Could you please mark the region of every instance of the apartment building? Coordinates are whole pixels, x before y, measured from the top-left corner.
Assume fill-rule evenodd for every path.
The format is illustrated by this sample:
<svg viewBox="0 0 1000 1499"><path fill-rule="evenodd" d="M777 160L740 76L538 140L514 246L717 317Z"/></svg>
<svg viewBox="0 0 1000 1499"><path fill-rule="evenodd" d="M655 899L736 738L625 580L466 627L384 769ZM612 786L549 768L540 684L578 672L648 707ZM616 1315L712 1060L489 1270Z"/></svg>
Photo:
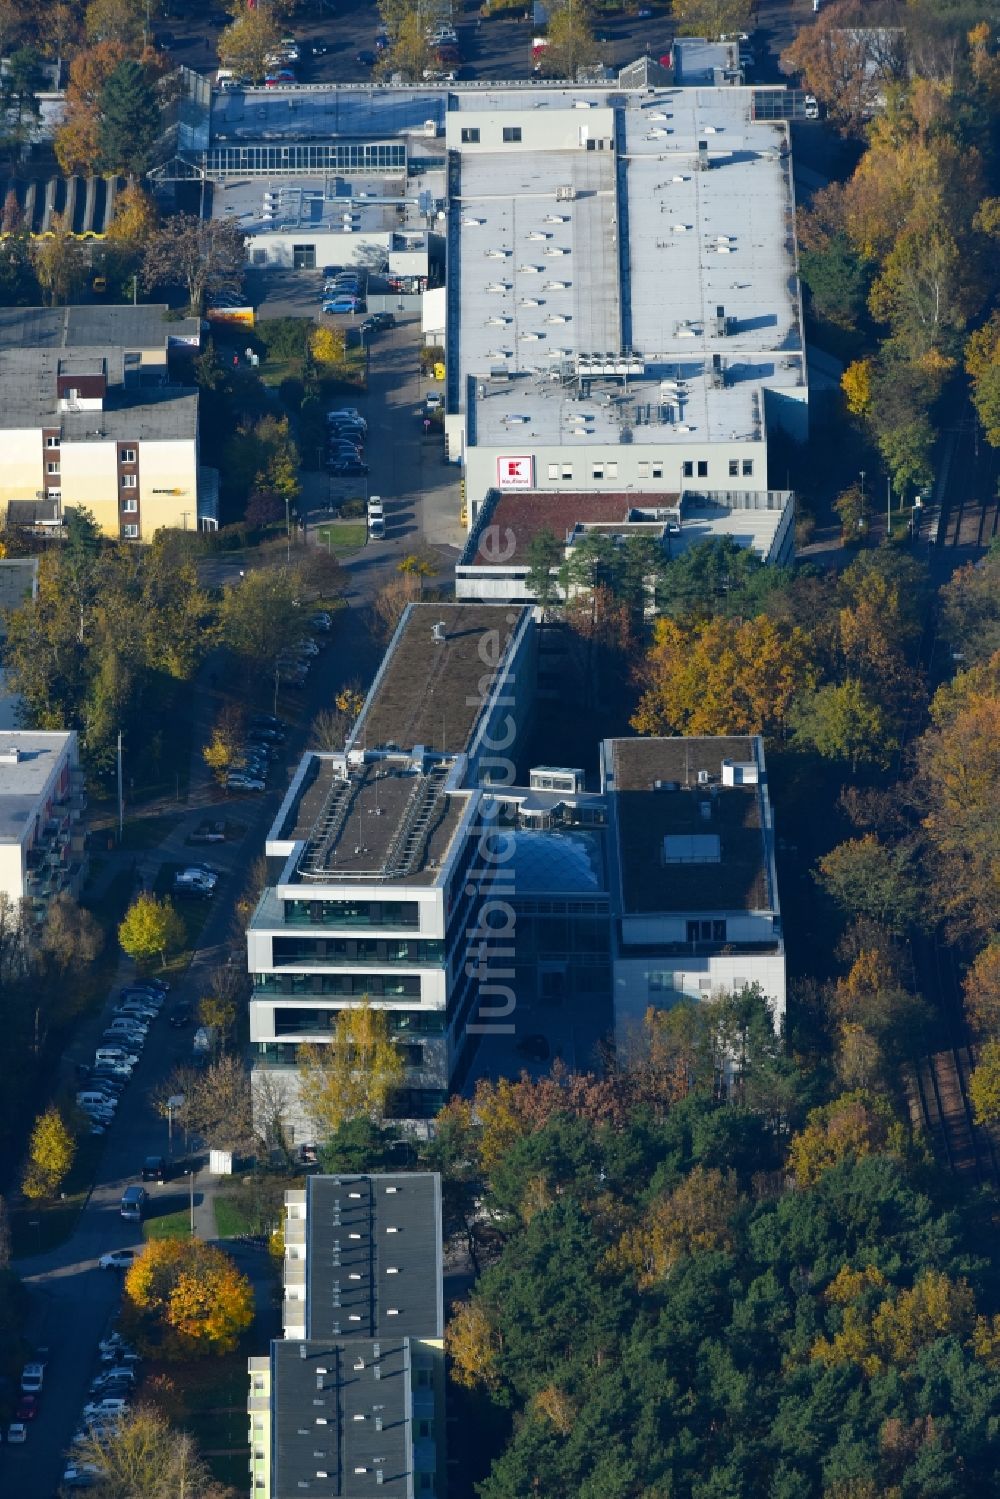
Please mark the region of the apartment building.
<svg viewBox="0 0 1000 1499"><path fill-rule="evenodd" d="M178 383L169 358L171 347L198 347L198 320L164 321L164 307L100 308L6 309L0 320L0 421L6 461L0 479L0 502L10 523L59 525L65 507L82 506L92 511L105 535L125 540L149 540L159 528L210 529L217 525L217 474L199 466L198 391Z"/></svg>
<svg viewBox="0 0 1000 1499"><path fill-rule="evenodd" d="M6 730L0 732L0 893L14 904L26 901L32 922L43 922L51 898L63 892L78 894L85 866L83 829L80 822L85 803L77 732L46 732Z"/></svg>
<svg viewBox="0 0 1000 1499"><path fill-rule="evenodd" d="M433 1172L371 1175L311 1176L303 1189L286 1193L283 1338L272 1342L269 1355L248 1360L252 1499L360 1499L380 1491L397 1499L444 1499L447 1492L441 1182Z"/></svg>

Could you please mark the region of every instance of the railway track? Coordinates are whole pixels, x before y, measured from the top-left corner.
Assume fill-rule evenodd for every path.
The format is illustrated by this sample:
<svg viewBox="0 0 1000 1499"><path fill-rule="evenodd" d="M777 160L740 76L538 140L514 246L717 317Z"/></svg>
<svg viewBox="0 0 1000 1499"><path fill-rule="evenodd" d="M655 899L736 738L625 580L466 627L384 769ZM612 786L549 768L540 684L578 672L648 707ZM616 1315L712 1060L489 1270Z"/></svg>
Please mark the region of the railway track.
<svg viewBox="0 0 1000 1499"><path fill-rule="evenodd" d="M939 544L945 547L984 549L1000 532L1000 500L977 501L963 498L944 515Z"/></svg>
<svg viewBox="0 0 1000 1499"><path fill-rule="evenodd" d="M975 1125L968 1095L968 1079L975 1063L974 1052L968 1047L953 1047L920 1059L910 1071L907 1081L907 1093L911 1122L915 1129L924 1129L939 1160L960 1179L974 1185L1000 1186L1000 1141L995 1130L987 1130Z"/></svg>

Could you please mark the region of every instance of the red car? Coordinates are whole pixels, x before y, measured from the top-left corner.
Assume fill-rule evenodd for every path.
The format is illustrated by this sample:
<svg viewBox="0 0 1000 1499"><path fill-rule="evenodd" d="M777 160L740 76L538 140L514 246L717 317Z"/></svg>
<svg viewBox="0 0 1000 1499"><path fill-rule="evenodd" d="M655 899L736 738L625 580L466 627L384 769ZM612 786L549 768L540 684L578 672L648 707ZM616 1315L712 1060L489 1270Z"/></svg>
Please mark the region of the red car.
<svg viewBox="0 0 1000 1499"><path fill-rule="evenodd" d="M38 1397L33 1395L22 1395L18 1402L15 1413L15 1419L19 1422L34 1420L37 1415L39 1407Z"/></svg>

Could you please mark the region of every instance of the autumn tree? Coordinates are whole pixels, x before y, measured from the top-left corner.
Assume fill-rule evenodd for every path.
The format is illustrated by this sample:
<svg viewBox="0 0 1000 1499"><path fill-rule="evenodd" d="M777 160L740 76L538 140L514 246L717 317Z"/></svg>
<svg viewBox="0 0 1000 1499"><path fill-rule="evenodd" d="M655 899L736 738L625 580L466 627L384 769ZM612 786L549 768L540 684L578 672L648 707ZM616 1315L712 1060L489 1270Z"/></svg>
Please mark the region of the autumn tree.
<svg viewBox="0 0 1000 1499"><path fill-rule="evenodd" d="M483 1388L494 1391L499 1385L499 1365L500 1339L495 1320L481 1300L475 1299L458 1303L446 1329L445 1346L451 1362L452 1375L458 1384L470 1389Z"/></svg>
<svg viewBox="0 0 1000 1499"><path fill-rule="evenodd" d="M218 54L221 62L239 76L247 78L254 84L260 84L268 70L268 58L278 50L281 34L271 7L259 7L241 10L232 23L218 35Z"/></svg>
<svg viewBox="0 0 1000 1499"><path fill-rule="evenodd" d="M993 312L988 320L971 334L966 343L964 354L966 371L971 381L973 402L987 441L992 447L1000 447L1000 309Z"/></svg>
<svg viewBox="0 0 1000 1499"><path fill-rule="evenodd" d="M200 314L207 296L223 292L241 292L246 256L244 232L235 218L204 220L189 214L176 214L170 220L169 225L152 236L146 249L143 264L143 280L148 290L161 285L182 286L186 291L192 312Z"/></svg>
<svg viewBox="0 0 1000 1499"><path fill-rule="evenodd" d="M594 36L589 5L581 0L561 0L548 7L547 44L540 57L540 72L546 76L576 80L585 69L592 68L600 59L600 50Z"/></svg>
<svg viewBox="0 0 1000 1499"><path fill-rule="evenodd" d="M225 590L219 610L219 619L222 638L226 645L249 666L273 665L278 656L303 634L303 622L298 604L297 580L293 571L283 567L255 568Z"/></svg>
<svg viewBox="0 0 1000 1499"><path fill-rule="evenodd" d="M166 1495L182 1496L186 1499L224 1499L223 1492L198 1454L196 1443L190 1433L172 1428L163 1414L152 1404L144 1403L128 1409L112 1426L88 1428L84 1437L74 1445L73 1456L79 1468L94 1475L94 1489L99 1499L165 1499Z"/></svg>
<svg viewBox="0 0 1000 1499"><path fill-rule="evenodd" d="M115 42L135 53L143 46L145 19L142 0L89 0L85 14L85 28L88 39L93 43Z"/></svg>
<svg viewBox="0 0 1000 1499"><path fill-rule="evenodd" d="M969 564L954 571L939 591L942 625L950 645L968 665L987 661L1000 651L1000 554L993 550L975 564Z"/></svg>
<svg viewBox="0 0 1000 1499"><path fill-rule="evenodd" d="M840 683L828 684L802 696L792 707L790 721L796 744L811 748L824 758L849 762L853 774L861 763L887 766L898 741L888 727L881 707L859 681L849 678Z"/></svg>
<svg viewBox="0 0 1000 1499"><path fill-rule="evenodd" d="M141 962L159 956L165 968L168 954L181 948L185 940L185 925L168 898L159 898L144 891L133 901L118 929L118 938L123 951L136 960Z"/></svg>
<svg viewBox="0 0 1000 1499"><path fill-rule="evenodd" d="M389 1012L375 1009L365 998L358 1005L345 1007L338 1012L329 1044L304 1044L298 1048L297 1060L300 1071L300 1090L303 1107L319 1129L331 1134L346 1119L363 1115L376 1120L385 1115L393 1092L403 1081L405 1065L389 1030Z"/></svg>
<svg viewBox="0 0 1000 1499"><path fill-rule="evenodd" d="M906 56L902 30L894 27L874 28L861 21L861 9L855 0L843 0L824 6L811 25L800 27L793 43L780 55L783 70L801 75L804 87L824 105L828 117L846 131L859 134L866 120L881 107L887 89L906 80Z"/></svg>
<svg viewBox="0 0 1000 1499"><path fill-rule="evenodd" d="M167 1356L180 1358L234 1352L240 1336L253 1321L254 1297L249 1280L220 1249L199 1240L152 1240L135 1260L126 1275L124 1295L139 1315L147 1344L160 1346Z"/></svg>
<svg viewBox="0 0 1000 1499"><path fill-rule="evenodd" d="M843 491L834 499L832 507L841 524L841 539L845 545L856 544L862 537L865 529L867 509L866 500L863 492L858 484L853 484Z"/></svg>
<svg viewBox="0 0 1000 1499"><path fill-rule="evenodd" d="M613 1263L635 1275L640 1289L652 1289L667 1277L682 1257L730 1250L734 1243L734 1221L742 1201L734 1172L697 1166L669 1194L654 1199L638 1225L630 1229L613 1252Z"/></svg>
<svg viewBox="0 0 1000 1499"><path fill-rule="evenodd" d="M250 1082L248 1073L239 1057L228 1055L219 1058L206 1067L176 1080L177 1089L185 1098L182 1121L186 1128L202 1137L211 1148L241 1153L249 1149L253 1134ZM217 1005L219 1001L217 996L212 998Z"/></svg>
<svg viewBox="0 0 1000 1499"><path fill-rule="evenodd" d="M829 1170L847 1160L858 1161L871 1154L889 1151L898 1152L902 1146L902 1133L888 1104L882 1099L860 1090L843 1094L832 1102L811 1110L802 1129L793 1136L789 1144L788 1165L797 1187L804 1188L814 1184Z"/></svg>
<svg viewBox="0 0 1000 1499"><path fill-rule="evenodd" d="M159 227L159 216L155 200L136 182L128 185L116 196L112 221L107 230L107 240L140 251Z"/></svg>
<svg viewBox="0 0 1000 1499"><path fill-rule="evenodd" d="M749 0L672 0L671 13L676 34L717 39L726 36L736 36L749 29L752 7Z"/></svg>
<svg viewBox="0 0 1000 1499"><path fill-rule="evenodd" d="M62 216L57 214L52 216L50 232L34 240L32 247L32 258L36 277L50 305L64 304L72 300L75 293L86 278L87 264L83 248Z"/></svg>
<svg viewBox="0 0 1000 1499"><path fill-rule="evenodd" d="M32 1131L28 1159L22 1182L22 1189L28 1198L37 1199L53 1196L70 1171L76 1152L76 1143L58 1109L51 1107L39 1116Z"/></svg>
<svg viewBox="0 0 1000 1499"><path fill-rule="evenodd" d="M369 605L372 629L378 640L388 643L397 627L407 606L419 599L421 592L420 579L410 574L401 574L392 578L375 590Z"/></svg>
<svg viewBox="0 0 1000 1499"><path fill-rule="evenodd" d="M434 63L434 54L426 35L426 24L417 10L407 9L400 18L397 29L392 33L393 42L376 64L376 72L380 77L391 78L398 74L406 82L420 82L424 72L432 68Z"/></svg>
<svg viewBox="0 0 1000 1499"><path fill-rule="evenodd" d="M976 1064L969 1078L968 1090L976 1122L983 1126L991 1126L1000 1123L1000 1040L992 1039L979 1048Z"/></svg>
<svg viewBox="0 0 1000 1499"><path fill-rule="evenodd" d="M995 792L1000 780L1000 698L995 689L979 690L977 675L988 677L985 667L961 673L952 686L939 690L931 707L934 722L917 743L917 769L910 792L920 812L936 906L953 931L986 941L996 930L1000 908L1000 866L995 853L1000 844L1000 800Z"/></svg>
<svg viewBox="0 0 1000 1499"><path fill-rule="evenodd" d="M1000 1040L1000 942L993 941L979 952L965 975L963 986L965 1015L972 1030L980 1040Z"/></svg>
<svg viewBox="0 0 1000 1499"><path fill-rule="evenodd" d="M703 735L778 734L784 731L795 696L815 685L808 639L803 631L761 616L743 621L715 617L704 621L679 622L665 617L656 620L653 645L644 665L643 677L648 685L631 724L639 733Z"/></svg>
<svg viewBox="0 0 1000 1499"><path fill-rule="evenodd" d="M329 325L323 325L315 328L311 333L309 339L309 349L314 362L328 373L333 367L343 364L346 348L345 332L342 328Z"/></svg>
<svg viewBox="0 0 1000 1499"><path fill-rule="evenodd" d="M819 860L816 876L817 881L829 896L848 914L867 916L894 931L901 932L918 919L922 904L921 892L915 869L912 849L905 844L890 845L882 842L872 833L858 839L852 839L838 845Z"/></svg>
<svg viewBox="0 0 1000 1499"><path fill-rule="evenodd" d="M226 703L220 710L212 727L209 740L202 750L202 757L219 784L224 784L229 772L242 764L246 731L246 716L240 704Z"/></svg>
<svg viewBox="0 0 1000 1499"><path fill-rule="evenodd" d="M54 146L59 165L65 173L81 172L90 173L95 170L100 150L100 101L106 82L129 53L118 41L107 41L91 47L77 54L70 65L66 94L65 119L56 132Z"/></svg>

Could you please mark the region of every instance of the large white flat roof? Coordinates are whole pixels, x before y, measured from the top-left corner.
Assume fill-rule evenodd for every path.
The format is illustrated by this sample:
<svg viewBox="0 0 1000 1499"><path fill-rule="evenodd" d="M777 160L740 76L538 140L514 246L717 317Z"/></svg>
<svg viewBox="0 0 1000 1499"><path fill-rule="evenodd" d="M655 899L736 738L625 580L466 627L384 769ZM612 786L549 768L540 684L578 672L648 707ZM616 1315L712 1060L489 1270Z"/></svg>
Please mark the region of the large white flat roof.
<svg viewBox="0 0 1000 1499"><path fill-rule="evenodd" d="M0 735L0 843L21 842L27 824L38 813L38 801L73 736L71 732L43 732L1 730ZM19 752L19 759L9 758L4 754L16 747Z"/></svg>
<svg viewBox="0 0 1000 1499"><path fill-rule="evenodd" d="M618 150L541 149L462 152L459 198L452 203L451 254L458 257L460 324L449 336L459 364L461 405L475 399L475 440L479 446L503 446L514 436L568 448L626 440L639 445L754 439L761 437L760 386L804 397L805 369L794 236L794 205L787 128L782 122L753 122L749 88L666 89L620 98ZM550 91L531 97L494 90L458 98L460 112L536 108L547 113L576 108L581 91ZM643 371L624 384L596 380L583 401L573 379L578 357L629 351L641 357ZM510 381L496 384L489 376L506 369ZM717 309L723 308L725 335L718 332ZM479 394L469 397L469 376Z"/></svg>

